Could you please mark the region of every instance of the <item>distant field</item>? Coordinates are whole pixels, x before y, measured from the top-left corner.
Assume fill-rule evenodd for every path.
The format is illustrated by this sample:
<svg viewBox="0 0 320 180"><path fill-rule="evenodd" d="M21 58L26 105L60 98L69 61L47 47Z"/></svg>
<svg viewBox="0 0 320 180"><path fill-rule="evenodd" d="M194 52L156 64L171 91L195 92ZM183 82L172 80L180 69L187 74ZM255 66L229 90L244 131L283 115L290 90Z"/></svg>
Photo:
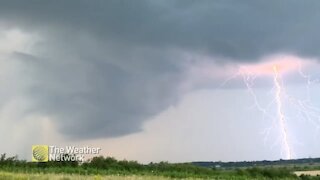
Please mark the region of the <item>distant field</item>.
<svg viewBox="0 0 320 180"><path fill-rule="evenodd" d="M167 178L158 176L134 176L136 175L128 176L117 176L111 175L107 176L103 176L95 175L97 176L91 175L93 176L80 175L76 175L56 174L32 174L16 173L4 172L0 172L0 179L3 180L50 180L48 179L57 180L148 180L158 180L156 179L163 180L168 180L171 178Z"/></svg>
<svg viewBox="0 0 320 180"><path fill-rule="evenodd" d="M315 170L313 171L299 171L293 172L298 176L299 176L303 174L306 175L315 176L319 175L320 177L320 170Z"/></svg>

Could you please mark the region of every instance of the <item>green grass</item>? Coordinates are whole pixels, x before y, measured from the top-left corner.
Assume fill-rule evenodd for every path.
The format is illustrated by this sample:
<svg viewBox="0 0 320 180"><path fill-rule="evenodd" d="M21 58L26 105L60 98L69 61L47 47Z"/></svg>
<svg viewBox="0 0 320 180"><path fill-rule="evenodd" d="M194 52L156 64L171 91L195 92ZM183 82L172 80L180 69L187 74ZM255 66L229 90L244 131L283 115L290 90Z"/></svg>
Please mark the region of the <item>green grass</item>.
<svg viewBox="0 0 320 180"><path fill-rule="evenodd" d="M0 171L0 179L3 180L59 180L88 180L86 179L93 180L165 180L176 179L178 178L171 177L167 177L156 175L85 175L57 173L24 173L10 172ZM241 175L237 175L226 173L215 176L204 178L188 177L183 179L195 180L206 179L229 180L268 180L271 178L258 176L256 177L249 177ZM289 178L287 177L283 177L285 178L276 178L279 179L288 180L299 179L293 177Z"/></svg>
<svg viewBox="0 0 320 180"><path fill-rule="evenodd" d="M96 175L79 175L59 174L46 174L40 173L30 174L20 173L4 172L0 172L0 179L3 180L50 180L74 180L72 179L81 180L88 180L86 179L93 180L137 180L148 179L153 180L158 179L163 180L170 179L168 178L156 176L137 176L133 175L129 176L122 176L110 175L106 176Z"/></svg>

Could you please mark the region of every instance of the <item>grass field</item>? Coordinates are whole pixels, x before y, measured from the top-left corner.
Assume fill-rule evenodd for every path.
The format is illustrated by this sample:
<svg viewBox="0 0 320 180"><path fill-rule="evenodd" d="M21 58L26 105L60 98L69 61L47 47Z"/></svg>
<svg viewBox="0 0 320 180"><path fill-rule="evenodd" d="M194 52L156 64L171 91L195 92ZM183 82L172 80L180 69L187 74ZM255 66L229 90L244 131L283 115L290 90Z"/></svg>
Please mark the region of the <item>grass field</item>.
<svg viewBox="0 0 320 180"><path fill-rule="evenodd" d="M155 180L159 179L160 180L167 180L171 178L169 178L157 176L138 176L134 175L130 176L125 176L107 175L109 176L92 175L88 176L84 175L77 175L57 174L32 174L18 173L4 172L0 172L0 179L3 180L54 180Z"/></svg>
<svg viewBox="0 0 320 180"><path fill-rule="evenodd" d="M125 176L123 175L119 176L115 175L105 175L107 176L99 175L78 175L60 174L56 174L50 173L46 174L40 173L20 173L6 172L2 171L1 173L0 171L0 179L3 180L164 180L177 179L175 178L165 177L161 176L139 175L129 175ZM237 176L224 176L226 177L216 176L218 177L205 178L206 179L227 180L268 180L271 178L260 177L256 178L252 178ZM182 179L193 180L200 180L204 178L185 178L184 178ZM280 178L279 179L285 180L289 180L298 179L296 178Z"/></svg>

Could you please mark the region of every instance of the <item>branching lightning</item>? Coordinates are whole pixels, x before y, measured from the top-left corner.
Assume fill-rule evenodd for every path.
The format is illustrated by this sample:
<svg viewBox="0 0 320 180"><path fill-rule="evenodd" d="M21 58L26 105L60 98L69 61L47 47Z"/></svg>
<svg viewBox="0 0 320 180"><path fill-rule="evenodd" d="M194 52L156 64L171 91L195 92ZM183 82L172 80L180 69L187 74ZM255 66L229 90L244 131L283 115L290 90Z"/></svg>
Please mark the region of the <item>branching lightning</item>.
<svg viewBox="0 0 320 180"><path fill-rule="evenodd" d="M233 75L225 81L222 85L223 86L231 80L237 77L241 77L249 93L252 97L254 102L253 107L254 107L263 114L263 119L272 120L272 128L266 131L268 135L271 129L277 129L280 135L278 141L281 145L282 149L281 153L284 159L292 159L294 155L293 152L292 143L289 132L288 123L292 119L287 116L285 110L284 106L287 105L283 102L288 102L294 109L297 114L296 118L301 120L305 120L313 124L316 128L320 130L320 109L312 105L310 95L310 89L312 84L320 82L317 80L312 80L311 76L303 72L301 62L296 62L289 61L279 62L278 61L260 65L256 65L240 66L239 70ZM287 71L292 71L299 75L306 81L307 96L306 100L302 100L295 98L287 93L282 80L282 74ZM274 97L266 107L264 107L258 102L258 97L255 93L254 89L255 79L260 76L271 76L273 80L273 87L271 92Z"/></svg>

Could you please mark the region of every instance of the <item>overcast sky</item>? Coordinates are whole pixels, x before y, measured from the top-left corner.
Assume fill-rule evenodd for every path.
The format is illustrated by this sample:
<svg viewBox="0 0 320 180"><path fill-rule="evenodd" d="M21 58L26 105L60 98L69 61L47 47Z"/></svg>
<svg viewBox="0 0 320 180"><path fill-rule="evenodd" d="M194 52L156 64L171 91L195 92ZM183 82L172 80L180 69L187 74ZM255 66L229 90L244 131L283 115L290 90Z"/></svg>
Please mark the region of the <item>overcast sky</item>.
<svg viewBox="0 0 320 180"><path fill-rule="evenodd" d="M320 20L320 2L316 0L303 1L297 0L270 0L266 1L248 0L243 1L233 0L162 0L158 1L102 0L0 0L0 143L0 151L18 155L24 158L30 158L30 149L32 144L66 145L89 145L102 147L104 155L136 160L143 162L167 160L173 162L196 161L229 161L275 159L286 158L277 116L277 105L274 100L275 93L273 74L260 73L261 67L270 64L279 62L287 70L281 72L281 79L287 94L282 97L289 143L294 158L320 156L319 130L320 124L320 87L317 80L320 76ZM239 71L242 67L246 67L249 71ZM261 111L261 106L266 112Z"/></svg>

